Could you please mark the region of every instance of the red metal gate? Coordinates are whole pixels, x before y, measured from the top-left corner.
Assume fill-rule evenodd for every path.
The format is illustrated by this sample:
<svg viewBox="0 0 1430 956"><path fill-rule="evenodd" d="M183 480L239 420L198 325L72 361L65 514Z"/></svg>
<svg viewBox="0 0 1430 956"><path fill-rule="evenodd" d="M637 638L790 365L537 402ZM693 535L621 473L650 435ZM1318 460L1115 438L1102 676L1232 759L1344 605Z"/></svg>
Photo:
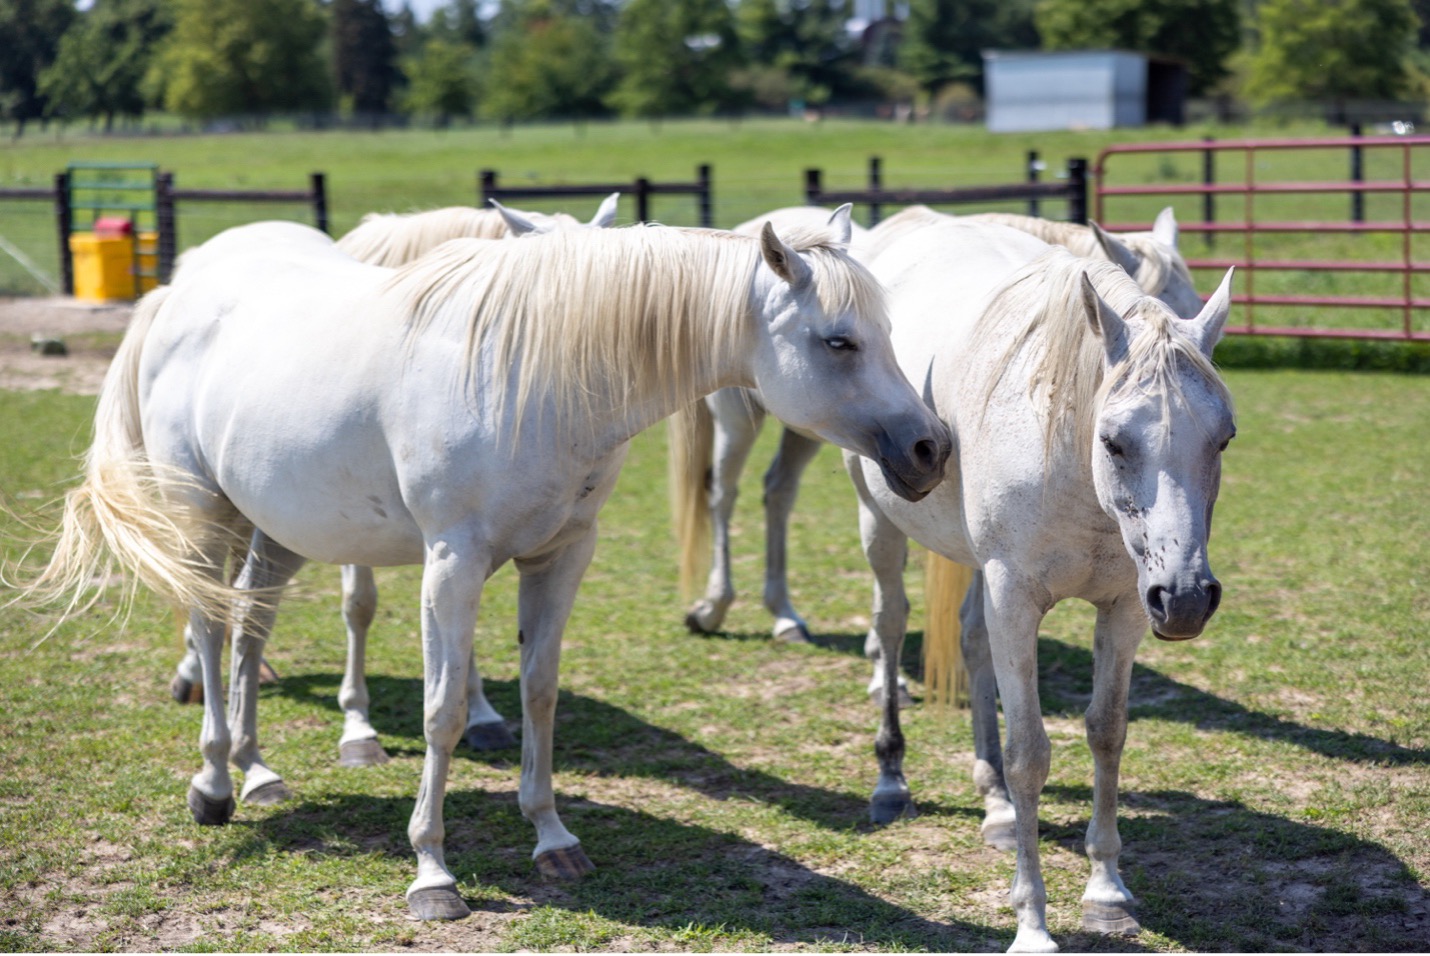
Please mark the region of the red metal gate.
<svg viewBox="0 0 1430 956"><path fill-rule="evenodd" d="M1236 265L1243 321L1226 329L1235 334L1430 340L1429 299L1415 280L1430 273L1430 261L1416 261L1416 235L1430 233L1430 179L1415 179L1416 161L1430 173L1430 136L1354 137L1331 139L1265 139L1117 145L1102 150L1093 166L1094 218L1109 231L1149 229L1149 202L1175 206L1199 198L1200 216L1177 209L1181 232L1202 234L1208 257L1187 257L1193 269L1222 270ZM1350 169L1347 180L1287 178L1263 168L1271 156L1287 157L1300 174L1340 153ZM1133 155L1157 159L1160 167L1142 178L1165 181L1128 182ZM1241 203L1240 218L1224 221L1217 219L1217 198L1226 196ZM1297 196L1294 218L1263 218L1257 214ZM1211 256L1219 236L1240 236L1236 255ZM1328 216L1327 195L1349 197L1345 219ZM1165 182L1166 177L1187 178L1185 163L1201 158L1201 182ZM1259 306L1284 315L1287 308L1297 310L1291 321L1258 322ZM1141 206L1127 222L1110 219L1111 200L1122 210ZM1347 319L1354 316L1395 315L1397 328L1371 318ZM1378 204L1378 218L1365 219L1367 198ZM1335 286L1336 293L1297 291L1318 286ZM1381 178L1365 178L1366 158ZM1184 256L1191 244L1181 242Z"/></svg>

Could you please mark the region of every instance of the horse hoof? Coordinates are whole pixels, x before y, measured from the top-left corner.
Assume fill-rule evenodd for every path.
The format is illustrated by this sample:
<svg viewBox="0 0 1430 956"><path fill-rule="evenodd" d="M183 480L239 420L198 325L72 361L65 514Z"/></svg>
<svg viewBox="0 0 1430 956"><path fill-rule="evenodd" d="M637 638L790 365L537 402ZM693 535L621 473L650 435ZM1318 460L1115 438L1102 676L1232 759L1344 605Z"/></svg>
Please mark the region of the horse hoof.
<svg viewBox="0 0 1430 956"><path fill-rule="evenodd" d="M784 629L775 634L775 641L792 644L805 644L812 643L810 634L804 625L796 625Z"/></svg>
<svg viewBox="0 0 1430 956"><path fill-rule="evenodd" d="M1089 901L1083 901L1083 928L1088 931L1111 936L1132 936L1140 933L1141 928L1129 906Z"/></svg>
<svg viewBox="0 0 1430 956"><path fill-rule="evenodd" d="M280 679L275 669L268 663L266 659L260 658L259 683L261 685L278 683Z"/></svg>
<svg viewBox="0 0 1430 956"><path fill-rule="evenodd" d="M549 879L575 879L595 870L595 866L577 843L570 847L547 851L536 856L535 863L539 873Z"/></svg>
<svg viewBox="0 0 1430 956"><path fill-rule="evenodd" d="M918 815L917 807L907 795L890 794L885 796L876 796L871 800L870 811L871 822L881 826L891 824L902 818L912 819Z"/></svg>
<svg viewBox="0 0 1430 956"><path fill-rule="evenodd" d="M187 797L187 804L196 823L205 826L222 826L230 822L235 812L236 803L232 795L222 800L215 800L208 797L191 785Z"/></svg>
<svg viewBox="0 0 1430 956"><path fill-rule="evenodd" d="M292 798L293 794L282 780L271 780L244 794L242 798L244 803L261 806L268 806L280 804Z"/></svg>
<svg viewBox="0 0 1430 956"><path fill-rule="evenodd" d="M196 683L181 677L177 676L171 682L169 689L171 696L178 704L195 704L202 703L204 698L202 682Z"/></svg>
<svg viewBox="0 0 1430 956"><path fill-rule="evenodd" d="M1008 950L1009 953L1055 953L1059 951L1059 947L1046 930L1033 930L1020 927L1013 943Z"/></svg>
<svg viewBox="0 0 1430 956"><path fill-rule="evenodd" d="M1018 848L1013 823L1005 823L985 824L981 829L983 840L985 844L1004 852L1014 852Z"/></svg>
<svg viewBox="0 0 1430 956"><path fill-rule="evenodd" d="M518 741L502 720L496 721L474 724L467 728L465 740L470 748L477 751L497 751L518 747Z"/></svg>
<svg viewBox="0 0 1430 956"><path fill-rule="evenodd" d="M471 911L454 887L431 887L412 891L407 896L410 912L417 920L457 920L465 918L470 915Z"/></svg>
<svg viewBox="0 0 1430 956"><path fill-rule="evenodd" d="M339 746L339 765L346 767L364 767L380 765L388 762L390 758L376 738L368 738L359 740L341 742Z"/></svg>
<svg viewBox="0 0 1430 956"><path fill-rule="evenodd" d="M686 615L684 622L689 632L696 634L708 634L713 632L705 627L700 620L695 611L692 611Z"/></svg>

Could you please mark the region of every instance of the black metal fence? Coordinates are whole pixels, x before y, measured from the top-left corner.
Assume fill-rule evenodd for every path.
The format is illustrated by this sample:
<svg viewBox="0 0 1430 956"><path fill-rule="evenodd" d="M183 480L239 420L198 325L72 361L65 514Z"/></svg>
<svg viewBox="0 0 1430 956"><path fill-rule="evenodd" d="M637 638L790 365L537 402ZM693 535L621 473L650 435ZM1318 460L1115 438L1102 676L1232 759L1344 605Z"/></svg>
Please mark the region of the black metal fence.
<svg viewBox="0 0 1430 956"><path fill-rule="evenodd" d="M704 164L697 167L695 180L691 182L656 182L642 176L629 183L499 186L497 170L484 169L479 172L479 193L481 202L484 206L491 198L499 201L584 196L605 196L616 191L633 197L636 205L636 222L652 222L650 211L651 197L661 195L692 195L697 199L699 225L705 228L713 228L712 182L710 165Z"/></svg>

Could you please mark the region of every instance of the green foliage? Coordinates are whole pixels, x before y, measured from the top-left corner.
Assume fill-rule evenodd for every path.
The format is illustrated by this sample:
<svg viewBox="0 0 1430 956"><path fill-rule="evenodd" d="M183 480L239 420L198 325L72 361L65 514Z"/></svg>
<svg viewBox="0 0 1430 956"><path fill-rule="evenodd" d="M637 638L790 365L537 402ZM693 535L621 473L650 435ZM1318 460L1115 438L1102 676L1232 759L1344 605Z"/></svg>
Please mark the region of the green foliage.
<svg viewBox="0 0 1430 956"><path fill-rule="evenodd" d="M40 74L40 93L45 97L50 115L61 117L103 117L105 131L111 129L116 116L141 117L147 105L143 93L143 83L157 46L172 28L169 9L164 0L99 0L81 14L62 37L55 63Z"/></svg>
<svg viewBox="0 0 1430 956"><path fill-rule="evenodd" d="M1340 0L1334 4L1315 0L1266 0L1259 6L1259 45L1252 54L1247 93L1259 102L1313 99L1391 99L1404 92L1408 81L1407 58L1414 44L1417 19L1408 0Z"/></svg>
<svg viewBox="0 0 1430 956"><path fill-rule="evenodd" d="M46 103L39 88L39 75L54 61L62 38L76 15L71 0L0 0L0 116L16 123L16 138L22 135L26 122L43 117Z"/></svg>
<svg viewBox="0 0 1430 956"><path fill-rule="evenodd" d="M380 0L334 0L330 9L333 65L337 91L351 109L359 113L376 114L386 111L401 77L397 64L397 48L390 23Z"/></svg>
<svg viewBox="0 0 1430 956"><path fill-rule="evenodd" d="M1002 0L911 0L899 57L901 66L912 74L931 98L943 87L956 82L971 82L981 88L983 69L981 54L986 49L1013 48L1031 45L1030 12L1025 3L1007 3Z"/></svg>
<svg viewBox="0 0 1430 956"><path fill-rule="evenodd" d="M731 103L730 71L739 61L733 16L723 0L629 0L622 9L614 40L614 58L621 75L608 100L625 116L652 118L715 112Z"/></svg>
<svg viewBox="0 0 1430 956"><path fill-rule="evenodd" d="M468 46L435 36L425 42L420 55L407 61L404 65L408 85L403 98L404 107L411 113L431 117L439 127L446 127L454 118L471 116L479 98L479 83L475 69L475 50Z"/></svg>
<svg viewBox="0 0 1430 956"><path fill-rule="evenodd" d="M1178 58L1188 63L1191 94L1206 94L1228 74L1227 61L1242 41L1240 0L1041 0L1036 9L1036 24L1047 50L1087 49L1123 49Z"/></svg>
<svg viewBox="0 0 1430 956"><path fill-rule="evenodd" d="M561 12L555 4L527 2L519 13L509 10L510 25L496 35L487 65L487 93L482 104L483 115L503 121L601 115L608 111L603 101L612 83L608 37L599 32L592 18Z"/></svg>
<svg viewBox="0 0 1430 956"><path fill-rule="evenodd" d="M161 91L165 108L191 119L203 120L229 116L246 117L323 108L330 104L332 89L318 47L328 28L324 13L314 0L173 0L176 21L150 73L151 83Z"/></svg>
<svg viewBox="0 0 1430 956"><path fill-rule="evenodd" d="M757 101L767 104L772 99L770 78L777 75L785 77L789 98L797 98L811 105L819 105L834 97L853 92L858 83L854 68L859 60L843 26L851 12L844 0L806 0L800 4L775 0L743 0L736 9L737 35L750 71L739 81L753 92Z"/></svg>

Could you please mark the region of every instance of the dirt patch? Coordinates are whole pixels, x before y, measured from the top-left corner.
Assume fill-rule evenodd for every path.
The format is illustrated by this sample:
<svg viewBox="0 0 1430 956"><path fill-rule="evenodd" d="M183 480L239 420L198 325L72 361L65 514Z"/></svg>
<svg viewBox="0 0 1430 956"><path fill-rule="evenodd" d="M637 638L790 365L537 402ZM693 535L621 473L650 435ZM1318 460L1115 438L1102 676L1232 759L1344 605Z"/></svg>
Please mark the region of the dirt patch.
<svg viewBox="0 0 1430 956"><path fill-rule="evenodd" d="M97 394L120 336L127 327L132 308L128 302L99 304L83 302L69 297L0 299L0 389L21 390L59 389L68 393L90 395ZM42 354L33 343L44 339L56 339L65 343L67 355Z"/></svg>

